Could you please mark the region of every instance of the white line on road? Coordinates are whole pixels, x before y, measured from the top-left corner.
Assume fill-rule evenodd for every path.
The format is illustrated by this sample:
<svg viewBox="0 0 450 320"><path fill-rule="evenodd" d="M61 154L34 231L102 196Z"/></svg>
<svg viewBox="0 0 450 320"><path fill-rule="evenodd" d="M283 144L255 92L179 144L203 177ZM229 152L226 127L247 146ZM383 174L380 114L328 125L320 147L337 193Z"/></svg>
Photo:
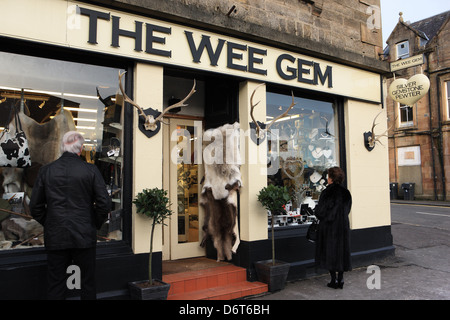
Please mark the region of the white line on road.
<svg viewBox="0 0 450 320"><path fill-rule="evenodd" d="M450 217L450 215L440 214L433 213L421 212L417 212L415 213L429 215L439 216Z"/></svg>

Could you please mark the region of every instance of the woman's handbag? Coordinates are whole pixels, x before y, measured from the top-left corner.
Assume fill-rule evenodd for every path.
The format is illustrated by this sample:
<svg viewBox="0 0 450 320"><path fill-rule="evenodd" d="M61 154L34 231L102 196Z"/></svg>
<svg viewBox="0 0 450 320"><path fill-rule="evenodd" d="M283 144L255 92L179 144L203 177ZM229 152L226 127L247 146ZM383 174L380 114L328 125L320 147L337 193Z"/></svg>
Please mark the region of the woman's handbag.
<svg viewBox="0 0 450 320"><path fill-rule="evenodd" d="M31 161L27 138L26 139L25 133L22 128L18 112L14 106L11 107L10 115L8 119L8 123L5 127L3 131L0 135L0 167L14 167L23 168L31 166ZM14 109L15 125L15 133L11 132L9 120L11 119L11 114Z"/></svg>
<svg viewBox="0 0 450 320"><path fill-rule="evenodd" d="M319 221L318 220L314 220L307 230L306 238L311 242L316 242L317 238L318 229L319 225Z"/></svg>

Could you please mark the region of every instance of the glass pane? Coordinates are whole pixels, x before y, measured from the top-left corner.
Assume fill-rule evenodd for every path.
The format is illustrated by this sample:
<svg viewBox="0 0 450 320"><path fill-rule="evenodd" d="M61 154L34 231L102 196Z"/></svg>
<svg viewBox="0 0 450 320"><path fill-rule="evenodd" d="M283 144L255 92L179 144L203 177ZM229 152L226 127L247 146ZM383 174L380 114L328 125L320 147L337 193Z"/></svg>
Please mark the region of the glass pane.
<svg viewBox="0 0 450 320"><path fill-rule="evenodd" d="M407 41L397 44L397 57L398 59L402 58L406 58L409 57L409 43L410 42Z"/></svg>
<svg viewBox="0 0 450 320"><path fill-rule="evenodd" d="M413 111L412 107L408 106L406 107L407 113L407 117L409 122L412 122L413 120Z"/></svg>
<svg viewBox="0 0 450 320"><path fill-rule="evenodd" d="M401 105L400 108L401 123L402 122L407 122L408 120L407 114L407 110L405 105Z"/></svg>
<svg viewBox="0 0 450 320"><path fill-rule="evenodd" d="M0 181L4 181L0 189L0 214L0 249L37 247L44 246L43 227L28 217L30 213L28 205L33 185L40 167L57 159L60 155L60 141L64 133L71 130L78 130L84 137L86 142L81 156L85 161L95 164L101 172L113 203L110 217L98 232L98 241L122 240L121 194L122 186L122 99L118 93L118 73L120 69L0 52L0 126L4 127L10 121L10 126L14 124L11 110L20 112L22 126L27 136L32 164L28 169L0 167ZM4 182L7 175L9 183Z"/></svg>
<svg viewBox="0 0 450 320"><path fill-rule="evenodd" d="M177 132L178 137L177 146L177 207L178 229L178 243L193 242L199 242L199 202L198 169L198 165L194 163L194 126L177 126Z"/></svg>
<svg viewBox="0 0 450 320"><path fill-rule="evenodd" d="M327 184L326 169L338 165L338 157L339 153L338 142L337 117L332 103L321 101L295 97L296 105L292 108L287 116L276 121L271 127L271 133L268 138L268 156L270 160L268 168L268 183L288 187L292 201L286 208L293 217L295 213L304 214L307 207L314 209L317 200ZM292 100L292 96L267 92L267 107L266 124L270 123L290 106ZM295 218L295 217L279 223L295 225L303 222Z"/></svg>
<svg viewBox="0 0 450 320"><path fill-rule="evenodd" d="M413 108L409 106L401 104L400 105L400 119L403 125L404 124L411 125L413 121Z"/></svg>

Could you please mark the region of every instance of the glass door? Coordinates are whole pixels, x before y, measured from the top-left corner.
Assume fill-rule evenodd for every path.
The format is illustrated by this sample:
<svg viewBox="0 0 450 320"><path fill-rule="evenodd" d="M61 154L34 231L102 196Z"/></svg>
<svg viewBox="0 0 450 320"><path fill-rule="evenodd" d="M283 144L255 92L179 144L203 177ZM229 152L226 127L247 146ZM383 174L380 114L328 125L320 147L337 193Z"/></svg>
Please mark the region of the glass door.
<svg viewBox="0 0 450 320"><path fill-rule="evenodd" d="M199 246L203 236L202 225L203 227L203 210L199 204L201 189L200 183L203 176L203 170L202 165L198 163L196 153L201 158L201 146L197 147L194 126L194 121L181 119L170 119L170 154L169 177L169 190L173 213L170 220L170 259L173 260L184 258L205 256L205 249Z"/></svg>

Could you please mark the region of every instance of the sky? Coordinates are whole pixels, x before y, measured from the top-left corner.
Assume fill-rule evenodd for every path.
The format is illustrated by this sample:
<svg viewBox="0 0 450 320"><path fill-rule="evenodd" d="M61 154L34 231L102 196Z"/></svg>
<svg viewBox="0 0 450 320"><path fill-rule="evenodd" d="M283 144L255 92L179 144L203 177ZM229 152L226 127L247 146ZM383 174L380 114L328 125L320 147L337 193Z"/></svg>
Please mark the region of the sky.
<svg viewBox="0 0 450 320"><path fill-rule="evenodd" d="M403 12L404 22L409 21L412 23L432 16L450 10L450 0L380 0L381 4L381 21L383 37L383 46L386 46L386 41L392 31L398 22L399 16L399 12Z"/></svg>

